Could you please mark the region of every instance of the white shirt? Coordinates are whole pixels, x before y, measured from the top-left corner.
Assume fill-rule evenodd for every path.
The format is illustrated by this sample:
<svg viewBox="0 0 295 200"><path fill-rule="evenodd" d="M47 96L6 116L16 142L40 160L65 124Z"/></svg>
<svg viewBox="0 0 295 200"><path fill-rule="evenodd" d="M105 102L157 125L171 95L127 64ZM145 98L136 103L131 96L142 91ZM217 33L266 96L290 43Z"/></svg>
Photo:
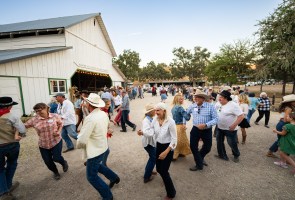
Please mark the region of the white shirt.
<svg viewBox="0 0 295 200"><path fill-rule="evenodd" d="M242 103L239 105L241 109L245 116L247 116L247 115L249 111L249 105L245 103Z"/></svg>
<svg viewBox="0 0 295 200"><path fill-rule="evenodd" d="M149 145L154 146L152 147L156 147L155 137L154 130L152 126L152 121L147 117L145 117L142 123L142 129L141 129L143 133L142 142L143 147L145 147ZM152 117L151 119L153 119Z"/></svg>
<svg viewBox="0 0 295 200"><path fill-rule="evenodd" d="M153 119L152 124L153 129L154 127L155 140L160 143L163 144L171 143L168 145L172 148L170 149L175 149L177 145L177 134L175 122L171 117L168 117L163 123L161 127L159 123L157 117Z"/></svg>
<svg viewBox="0 0 295 200"><path fill-rule="evenodd" d="M108 148L107 137L107 133L108 129L109 119L106 113L102 111L98 108L95 108L84 120L83 125L78 136L77 143L78 149L81 144L81 146L86 145L86 150L85 148L87 160L98 156L105 152Z"/></svg>
<svg viewBox="0 0 295 200"><path fill-rule="evenodd" d="M121 96L117 95L118 96L114 97L114 100L115 106L118 106L122 104L122 100Z"/></svg>
<svg viewBox="0 0 295 200"><path fill-rule="evenodd" d="M75 126L76 122L76 119L74 107L73 103L67 99L63 101L62 106L61 103L58 104L57 113L62 117L63 121L63 126L71 125L74 124Z"/></svg>
<svg viewBox="0 0 295 200"><path fill-rule="evenodd" d="M242 110L241 109L238 104L232 101L229 101L227 104L223 105L220 104L220 102L216 103L215 107L217 111L218 117L218 128L224 130L229 130L229 127L236 121L237 117L243 114ZM235 129L236 130L238 129L238 125Z"/></svg>

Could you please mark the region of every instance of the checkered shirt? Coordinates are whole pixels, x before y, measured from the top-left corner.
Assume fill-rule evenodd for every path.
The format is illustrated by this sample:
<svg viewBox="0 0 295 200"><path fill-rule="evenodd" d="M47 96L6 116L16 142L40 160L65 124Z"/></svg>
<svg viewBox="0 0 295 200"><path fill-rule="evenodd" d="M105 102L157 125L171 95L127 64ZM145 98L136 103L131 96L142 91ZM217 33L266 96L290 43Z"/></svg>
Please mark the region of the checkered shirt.
<svg viewBox="0 0 295 200"><path fill-rule="evenodd" d="M263 111L269 111L270 109L270 102L269 98L258 98L259 103L263 103L265 105L260 106L259 104L258 109L258 110Z"/></svg>
<svg viewBox="0 0 295 200"><path fill-rule="evenodd" d="M46 149L50 149L52 148L60 142L61 138L61 136L53 136L53 133L57 131L61 125L63 127L63 123L61 117L57 114L50 113L48 118L46 119L39 116L38 115L26 122L25 125L28 128L32 127L36 130L39 137L39 142L38 140L39 147Z"/></svg>

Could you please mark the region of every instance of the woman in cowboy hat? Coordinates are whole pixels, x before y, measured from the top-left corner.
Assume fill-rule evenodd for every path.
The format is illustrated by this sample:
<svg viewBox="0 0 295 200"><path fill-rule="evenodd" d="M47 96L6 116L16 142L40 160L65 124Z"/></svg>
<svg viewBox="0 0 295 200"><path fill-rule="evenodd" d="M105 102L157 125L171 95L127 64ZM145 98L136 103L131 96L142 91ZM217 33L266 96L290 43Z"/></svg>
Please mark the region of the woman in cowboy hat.
<svg viewBox="0 0 295 200"><path fill-rule="evenodd" d="M153 127L151 126L153 119L155 115L154 105L153 104L149 104L145 106L145 117L142 123L142 129L138 131L138 135L142 135L142 143L144 148L147 152L149 155L149 159L147 163L145 168L144 179L144 183L146 183L152 180L152 175L156 175L156 172L153 172L156 162L156 145L154 136L149 136L153 134Z"/></svg>
<svg viewBox="0 0 295 200"><path fill-rule="evenodd" d="M281 132L283 127L287 121L287 117L290 113L295 111L295 94L291 94L283 97L283 101L281 103L279 107L280 117L280 119L277 125L276 126L276 130ZM278 157L274 155L274 152L277 152L278 148L278 141L281 136L280 135L276 135L278 136L278 139L273 143L269 149L269 150L266 155L269 157L273 157L275 158ZM287 163L281 162L281 166L285 166L286 164Z"/></svg>

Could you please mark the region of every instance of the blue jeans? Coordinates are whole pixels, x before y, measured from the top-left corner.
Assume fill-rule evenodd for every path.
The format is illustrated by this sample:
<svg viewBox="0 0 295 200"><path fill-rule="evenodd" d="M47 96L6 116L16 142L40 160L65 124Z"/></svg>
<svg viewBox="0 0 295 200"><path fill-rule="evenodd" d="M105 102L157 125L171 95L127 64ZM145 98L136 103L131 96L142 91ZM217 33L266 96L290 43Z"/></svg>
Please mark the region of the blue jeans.
<svg viewBox="0 0 295 200"><path fill-rule="evenodd" d="M102 163L103 165L107 166L107 165L106 162L107 164L107 159L110 152L109 147L104 154L103 156Z"/></svg>
<svg viewBox="0 0 295 200"><path fill-rule="evenodd" d="M234 131L224 130L218 128L217 137L216 135L217 147L218 155L222 158L227 158L227 156L225 148L224 141L225 137L227 138L227 142L231 149L234 156L235 157L239 157L240 155L240 154L237 143L237 130Z"/></svg>
<svg viewBox="0 0 295 200"><path fill-rule="evenodd" d="M278 139L273 143L269 149L271 152L277 152L278 150L278 146L279 148L278 144L278 140L279 142L280 135L277 135L277 137ZM285 122L281 120L280 120L276 126L276 130L281 131L283 130L283 126L285 125Z"/></svg>
<svg viewBox="0 0 295 200"><path fill-rule="evenodd" d="M118 177L118 175L116 174L110 169L101 163L104 155L104 153L98 156L87 160L86 171L86 173L87 179L92 186L98 191L103 199L104 200L110 200L113 196L111 191L109 187L97 174L100 173L104 175L105 177L111 181L115 181Z"/></svg>
<svg viewBox="0 0 295 200"><path fill-rule="evenodd" d="M136 125L134 124L133 123L129 121L128 117L130 110L122 110L121 123L122 130L126 131L126 127L125 123L131 127L132 127L132 128Z"/></svg>
<svg viewBox="0 0 295 200"><path fill-rule="evenodd" d="M74 148L73 142L71 140L69 136L69 135L76 140L77 140L77 136L78 136L76 132L76 125L74 124L70 124L72 125L63 126L62 131L62 137L64 140L68 149Z"/></svg>
<svg viewBox="0 0 295 200"><path fill-rule="evenodd" d="M151 177L153 169L154 169L156 162L156 148L150 145L148 145L145 147L144 148L147 152L149 154L149 158L145 168L144 179L145 180L149 179Z"/></svg>
<svg viewBox="0 0 295 200"><path fill-rule="evenodd" d="M212 128L207 129L203 130L198 129L197 127L193 126L193 127L190 133L190 147L193 154L196 165L199 169L203 169L203 161L205 156L210 152L212 145ZM199 140L202 139L203 143L203 145L201 149L200 148L200 152L198 148Z"/></svg>
<svg viewBox="0 0 295 200"><path fill-rule="evenodd" d="M249 109L247 116L247 120L250 125L250 120L252 116L256 110L254 109Z"/></svg>
<svg viewBox="0 0 295 200"><path fill-rule="evenodd" d="M65 162L65 161L62 155L61 156L62 148L62 140L52 148L51 149L47 149L39 147L40 152L43 160L46 165L50 171L51 170L54 173L58 173L58 170L54 162L56 162L64 166Z"/></svg>
<svg viewBox="0 0 295 200"><path fill-rule="evenodd" d="M19 154L20 146L21 145L17 142L9 144L0 147L0 195L1 195L8 192L12 185L12 181L17 167L17 162Z"/></svg>

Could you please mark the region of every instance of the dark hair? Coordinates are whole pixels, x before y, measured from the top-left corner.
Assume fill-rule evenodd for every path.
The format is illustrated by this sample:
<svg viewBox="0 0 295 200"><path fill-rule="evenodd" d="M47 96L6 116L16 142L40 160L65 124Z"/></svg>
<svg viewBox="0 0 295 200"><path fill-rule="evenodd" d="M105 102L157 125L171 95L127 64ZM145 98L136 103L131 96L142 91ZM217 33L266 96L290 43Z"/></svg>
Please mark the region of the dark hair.
<svg viewBox="0 0 295 200"><path fill-rule="evenodd" d="M294 120L295 120L295 112L291 112L289 115L290 118Z"/></svg>
<svg viewBox="0 0 295 200"><path fill-rule="evenodd" d="M295 108L292 104L292 102L288 102L284 103L281 103L279 106L278 111L280 112L284 112L287 107L291 108L293 112L294 110L295 112Z"/></svg>
<svg viewBox="0 0 295 200"><path fill-rule="evenodd" d="M255 93L251 92L250 94L249 92L249 97L255 97Z"/></svg>
<svg viewBox="0 0 295 200"><path fill-rule="evenodd" d="M112 101L106 98L101 99L106 103Z"/></svg>
<svg viewBox="0 0 295 200"><path fill-rule="evenodd" d="M43 109L48 108L50 108L44 103L38 103L32 108L35 110Z"/></svg>

